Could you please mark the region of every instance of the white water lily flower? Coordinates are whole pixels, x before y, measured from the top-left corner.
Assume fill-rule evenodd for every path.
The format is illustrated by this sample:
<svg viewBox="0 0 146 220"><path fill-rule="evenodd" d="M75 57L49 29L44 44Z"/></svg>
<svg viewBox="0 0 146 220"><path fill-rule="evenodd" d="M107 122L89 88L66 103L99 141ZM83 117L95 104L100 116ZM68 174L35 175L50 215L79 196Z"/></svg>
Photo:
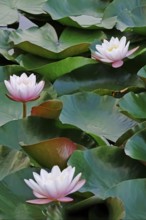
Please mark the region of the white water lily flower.
<svg viewBox="0 0 146 220"><path fill-rule="evenodd" d="M29 203L36 204L46 204L54 201L69 202L73 200L72 198L68 197L67 196L67 195L79 190L85 183L85 179L80 180L81 174L80 172L76 177L73 178L75 171L75 167L70 166L66 168L65 168L62 172L58 166L54 166L51 171L50 173L43 169L41 169L40 174L40 175L35 172L33 172L33 174L35 181L31 179L27 180L26 179L24 180L27 185L33 190L33 194L39 199L30 200L26 201Z"/></svg>
<svg viewBox="0 0 146 220"><path fill-rule="evenodd" d="M109 40L111 41L104 40L102 44L100 45L96 45L96 50L93 54L92 52L92 58L99 60L106 63L112 63L112 67L117 68L122 66L123 64L123 59L129 56L135 52L139 47L137 47L133 49L128 51L129 46L130 42L129 40L126 44L126 37L124 36L119 40L116 36L116 38L113 37Z"/></svg>
<svg viewBox="0 0 146 220"><path fill-rule="evenodd" d="M4 80L5 85L9 93L8 96L11 99L16 101L26 103L24 102L32 101L38 98L39 98L39 96L44 87L45 82L44 81L40 81L38 84L36 81L36 76L33 74L32 74L29 76L26 75L26 73L24 73L20 75L22 76L18 76L16 75L10 76L10 80Z"/></svg>

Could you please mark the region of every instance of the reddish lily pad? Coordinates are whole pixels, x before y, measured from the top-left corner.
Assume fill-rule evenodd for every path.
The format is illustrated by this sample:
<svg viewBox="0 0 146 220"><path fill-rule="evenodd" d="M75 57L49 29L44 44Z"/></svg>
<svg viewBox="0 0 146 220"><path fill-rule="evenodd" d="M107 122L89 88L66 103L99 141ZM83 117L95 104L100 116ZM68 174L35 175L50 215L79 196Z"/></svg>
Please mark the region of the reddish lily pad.
<svg viewBox="0 0 146 220"><path fill-rule="evenodd" d="M32 107L31 114L33 116L37 116L45 118L54 119L58 118L61 112L63 105L61 101L59 100L50 100L48 101L43 103L38 106L36 106Z"/></svg>
<svg viewBox="0 0 146 220"><path fill-rule="evenodd" d="M70 156L77 147L76 144L69 139L64 137L58 137L60 138L56 138L50 139L45 141L30 145L25 145L21 144L24 150L34 159L41 165L45 167L50 168L55 165L57 165L61 168L64 169L62 168L66 167L67 161Z"/></svg>

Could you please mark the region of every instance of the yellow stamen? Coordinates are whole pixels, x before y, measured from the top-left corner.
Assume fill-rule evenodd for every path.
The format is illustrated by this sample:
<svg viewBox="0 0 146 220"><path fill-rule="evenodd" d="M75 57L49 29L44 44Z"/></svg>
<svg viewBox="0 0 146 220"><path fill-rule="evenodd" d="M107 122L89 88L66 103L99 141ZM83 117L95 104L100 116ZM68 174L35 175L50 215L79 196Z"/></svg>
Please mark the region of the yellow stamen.
<svg viewBox="0 0 146 220"><path fill-rule="evenodd" d="M114 45L108 48L109 53L110 52L114 49L117 49L118 47L118 45Z"/></svg>

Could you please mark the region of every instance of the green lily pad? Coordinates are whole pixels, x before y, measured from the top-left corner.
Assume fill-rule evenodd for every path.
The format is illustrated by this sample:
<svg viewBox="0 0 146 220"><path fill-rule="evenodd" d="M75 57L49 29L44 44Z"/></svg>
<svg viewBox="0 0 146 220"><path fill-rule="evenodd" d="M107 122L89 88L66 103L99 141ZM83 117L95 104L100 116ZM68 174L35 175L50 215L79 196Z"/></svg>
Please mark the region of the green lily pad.
<svg viewBox="0 0 146 220"><path fill-rule="evenodd" d="M72 95L65 95L61 97L60 98L60 99L63 103L63 107L62 111L60 115L60 120L64 123L70 124L80 128L81 129L88 133L92 133L99 136L102 136L110 140L115 141L124 133L133 126L134 126L135 122L134 122L119 112L117 105L117 100L112 97L106 96L100 96L93 93L85 92L83 93L79 93Z"/></svg>
<svg viewBox="0 0 146 220"><path fill-rule="evenodd" d="M72 71L80 68L90 64L96 64L96 61L90 58L81 57L81 56L72 57L68 57L59 61L48 63L48 60L43 60L39 57L37 57L33 55L28 54L26 55L22 55L17 58L17 60L21 66L30 71L34 71L39 74L40 74L47 80L51 80L51 81L61 77L62 76Z"/></svg>
<svg viewBox="0 0 146 220"><path fill-rule="evenodd" d="M130 90L135 89L140 90L145 89L143 81L138 78L136 74L133 74L133 71L128 71L123 67L119 69L115 69L108 65L99 63L95 61L94 60L94 64L90 63L85 63L89 65L80 66L80 68L76 69L69 73L65 75L60 77L54 82L54 86L58 94L58 95L62 95L82 91L94 91L98 93L103 91L103 95L106 89L106 91L108 95L112 95L116 94L120 95L124 94ZM66 65L64 68L66 69Z"/></svg>
<svg viewBox="0 0 146 220"><path fill-rule="evenodd" d="M121 182L125 180L139 178L137 177L142 178L146 177L146 167L144 166L139 162L132 159L125 155L124 150L117 147L105 146L101 146L103 147L98 147L90 150L82 151L75 151L70 158L68 162L68 164L69 164L76 167L76 171L77 173L81 172L82 174L82 178L86 178L86 182L85 185L81 188L80 192L91 192L99 198L104 198L105 192L109 189Z"/></svg>
<svg viewBox="0 0 146 220"><path fill-rule="evenodd" d="M98 146L97 142L89 135L84 132L81 130L70 125L64 125L60 122L58 120L42 118L40 117L30 116L25 119L13 120L0 127L0 144L1 144L10 148L21 150L20 143L24 143L25 145L38 144L43 141L54 138L61 137L69 138L70 139L74 142L80 145L84 146L88 148Z"/></svg>
<svg viewBox="0 0 146 220"><path fill-rule="evenodd" d="M146 66L144 66L138 71L137 75L141 77L144 82L146 83Z"/></svg>
<svg viewBox="0 0 146 220"><path fill-rule="evenodd" d="M146 128L146 121L144 121L144 122L136 124L137 125L133 127L127 131L120 137L119 138L116 142L116 146L121 146L127 142L127 140L131 138L134 134Z"/></svg>
<svg viewBox="0 0 146 220"><path fill-rule="evenodd" d="M136 133L131 138L130 137L126 143L125 148L125 153L129 156L135 159L141 160L142 161L146 161L146 138L145 134L146 132L146 128Z"/></svg>
<svg viewBox="0 0 146 220"><path fill-rule="evenodd" d="M43 206L35 205L35 206L28 204L24 201L34 198L33 193L32 195L32 190L25 184L24 179L27 179L32 178L32 172L36 170L29 168L20 171L12 174L4 178L0 183L0 215L2 219L13 220L11 219L19 220L20 218L23 220L30 220L35 219L44 220L47 218L43 215L42 211L43 211L45 207Z"/></svg>
<svg viewBox="0 0 146 220"><path fill-rule="evenodd" d="M40 14L44 13L43 8L43 6L46 1L47 0L34 0L36 1L30 0L26 2L25 0L14 1L16 0L0 0L0 25L3 26L17 22L19 19L19 15L18 11L20 10L29 13L36 14Z"/></svg>
<svg viewBox="0 0 146 220"><path fill-rule="evenodd" d="M23 72L25 72L25 69L24 68L20 66L15 64L10 64L12 65L8 64L10 65L0 66L0 82L3 82L4 80L8 80L10 76L11 75L16 74L14 75L21 74Z"/></svg>
<svg viewBox="0 0 146 220"><path fill-rule="evenodd" d="M134 180L130 180L124 181L115 186L111 189L106 192L106 197L113 196L120 198L122 201L125 207L125 212L126 214L123 220L145 220L146 212L146 205L145 201L146 193L146 179L132 179Z"/></svg>
<svg viewBox="0 0 146 220"><path fill-rule="evenodd" d="M66 25L71 26L86 28L92 28L103 27L108 29L112 28L114 23L115 23L115 19L107 19L103 20L103 13L105 8L106 8L110 1L109 0L105 1L93 1L83 0L79 1L69 0L62 2L58 0L52 1L54 0L50 0L46 2L44 6L44 10L51 16L53 20L57 20L61 23Z"/></svg>
<svg viewBox="0 0 146 220"><path fill-rule="evenodd" d="M145 0L138 0L140 1L134 0L128 0L130 1L124 0L116 0L112 2L108 5L104 13L104 18L115 17L116 17L116 26L120 31L129 30L134 29L132 28L137 28L136 31L144 33L146 33L145 30L146 25L145 16L146 4Z"/></svg>
<svg viewBox="0 0 146 220"><path fill-rule="evenodd" d="M0 29L0 54L6 58L8 60L14 60L14 59L11 55L10 48L11 50L11 45L8 43L9 39L10 31L6 30L4 30Z"/></svg>
<svg viewBox="0 0 146 220"><path fill-rule="evenodd" d="M136 94L131 92L127 94L122 98L120 99L119 104L121 111L128 116L136 120L145 121L146 117L146 113L145 109L146 103L146 94L144 93Z"/></svg>
<svg viewBox="0 0 146 220"><path fill-rule="evenodd" d="M54 28L50 24L46 24L40 28L37 27L33 27L26 30L20 30L12 31L10 36L9 39L10 42L13 42L14 46L32 54L33 54L50 59L60 59L75 55L77 55L88 51L89 49L89 44L96 38L103 39L105 35L102 31L96 30L90 31L86 30L82 30L70 28L65 28L61 34L59 38L58 37L56 32Z"/></svg>
<svg viewBox="0 0 146 220"><path fill-rule="evenodd" d="M6 176L12 173L25 168L29 166L30 162L29 158L22 152L10 149L3 146L0 146L0 168L1 166L0 173L0 180L1 180Z"/></svg>

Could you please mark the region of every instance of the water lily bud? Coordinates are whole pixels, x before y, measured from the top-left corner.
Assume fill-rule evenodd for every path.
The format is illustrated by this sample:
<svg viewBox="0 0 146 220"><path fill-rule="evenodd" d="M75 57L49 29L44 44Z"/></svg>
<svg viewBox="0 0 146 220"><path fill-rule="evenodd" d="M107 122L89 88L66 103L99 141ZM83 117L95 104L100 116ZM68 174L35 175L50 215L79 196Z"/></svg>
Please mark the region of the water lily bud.
<svg viewBox="0 0 146 220"><path fill-rule="evenodd" d="M39 199L30 200L26 201L29 203L36 204L45 204L58 201L59 202L69 202L73 200L71 197L66 196L77 191L85 184L85 180L84 179L80 180L81 176L81 172L75 177L73 178L75 171L75 167L70 166L66 168L65 168L62 172L58 166L53 166L53 167L50 173L43 169L41 169L40 174L40 175L35 172L33 172L33 174L35 181L31 179L27 180L25 178L25 182L33 191L34 196L38 198Z"/></svg>
<svg viewBox="0 0 146 220"><path fill-rule="evenodd" d="M10 76L10 80L4 80L5 85L9 93L7 96L11 99L18 102L22 102L24 103L30 101L36 100L39 96L44 87L45 82L44 81L40 81L38 84L36 81L36 76L33 74L32 74L29 76L26 75L26 73L24 73L20 76L14 75Z"/></svg>
<svg viewBox="0 0 146 220"><path fill-rule="evenodd" d="M128 51L129 46L130 42L129 40L126 44L126 37L124 36L119 40L116 36L116 38L113 37L109 40L111 41L104 40L102 44L100 45L96 45L96 51L92 52L92 58L99 60L106 63L112 63L112 67L117 68L122 66L123 64L123 59L129 56L135 52L139 47L137 47L133 49Z"/></svg>

